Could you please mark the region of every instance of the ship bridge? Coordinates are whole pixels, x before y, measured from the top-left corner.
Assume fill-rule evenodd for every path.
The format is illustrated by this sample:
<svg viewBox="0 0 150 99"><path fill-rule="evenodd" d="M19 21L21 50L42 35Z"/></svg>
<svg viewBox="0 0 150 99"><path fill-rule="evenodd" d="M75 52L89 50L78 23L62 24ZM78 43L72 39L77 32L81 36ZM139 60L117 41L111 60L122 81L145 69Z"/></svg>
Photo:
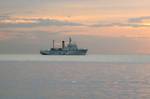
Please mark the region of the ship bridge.
<svg viewBox="0 0 150 99"><path fill-rule="evenodd" d="M64 48L67 50L78 50L78 48L76 44L69 43L67 47Z"/></svg>

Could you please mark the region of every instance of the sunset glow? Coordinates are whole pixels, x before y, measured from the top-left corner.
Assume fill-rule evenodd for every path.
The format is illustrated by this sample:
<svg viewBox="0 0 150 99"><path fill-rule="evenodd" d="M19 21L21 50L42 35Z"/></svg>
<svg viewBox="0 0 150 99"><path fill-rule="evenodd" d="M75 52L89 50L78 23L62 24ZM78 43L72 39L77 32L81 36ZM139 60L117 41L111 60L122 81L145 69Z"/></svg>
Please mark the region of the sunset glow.
<svg viewBox="0 0 150 99"><path fill-rule="evenodd" d="M21 39L24 42L30 41L29 44L35 42L35 43L40 42L39 46L46 42L42 40L48 40L51 38L56 38L61 39L65 38L69 36L77 37L78 41L80 37L88 39L89 42L92 41L98 37L100 41L104 39L104 44L98 46L106 52L107 52L107 46L109 47L108 41L115 42L110 46L112 47L110 53L115 53L113 49L119 50L117 53L126 53L130 52L143 53L150 53L149 48L145 43L150 37L150 16L149 12L150 6L150 0L124 0L126 1L118 0L88 0L84 1L76 0L42 0L44 1L38 0L33 0L29 1L23 0L14 0L12 3L8 0L0 1L0 42L20 42ZM131 45L129 43L133 41L133 45L137 45L138 49L137 50L130 49ZM121 52L121 45L128 49L124 51L126 52ZM119 39L120 44L113 47L117 39ZM97 49L93 43L92 50ZM80 39L82 43L84 39ZM104 49L100 46L104 45ZM95 37L92 39L89 37Z"/></svg>

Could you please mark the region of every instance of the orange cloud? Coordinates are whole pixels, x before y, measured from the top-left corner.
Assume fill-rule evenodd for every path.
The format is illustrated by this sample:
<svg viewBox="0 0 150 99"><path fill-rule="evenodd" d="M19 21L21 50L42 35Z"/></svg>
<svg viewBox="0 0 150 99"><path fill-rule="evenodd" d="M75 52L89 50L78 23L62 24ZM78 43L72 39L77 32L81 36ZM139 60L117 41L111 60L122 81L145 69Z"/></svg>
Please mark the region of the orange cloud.
<svg viewBox="0 0 150 99"><path fill-rule="evenodd" d="M6 32L0 32L0 40L9 40L9 39L14 37L14 35L10 33Z"/></svg>
<svg viewBox="0 0 150 99"><path fill-rule="evenodd" d="M5 20L0 20L1 23L5 23L8 24L9 27L14 27L19 29L19 27L26 28L26 30L34 29L40 30L44 30L52 32L63 31L70 31L64 34L71 35L88 35L112 37L125 37L144 38L150 38L150 34L149 31L150 31L149 26L149 21L144 20L141 18L139 18L143 20L139 22L132 22L133 20L129 22L127 21L121 21L114 23L110 21L113 19L106 20L108 21L103 20L102 22L97 23L97 26L91 25L92 23L87 24L89 23L83 25L79 23L76 23L69 21L61 21L65 18L60 16L51 18L47 16L43 17L34 17L20 16L16 16L18 17L14 17L3 19ZM83 16L79 16L77 17L70 17L71 20L82 20ZM99 16L94 16L96 17L87 17L87 19L89 18L93 19ZM137 21L140 20L136 17L134 21ZM18 24L14 26L12 24ZM4 27L8 28L7 27L6 24ZM1 38L3 36L2 34ZM79 21L74 21L77 22ZM24 24L26 25L21 25ZM68 19L69 20L69 16ZM55 19L57 20L54 20Z"/></svg>

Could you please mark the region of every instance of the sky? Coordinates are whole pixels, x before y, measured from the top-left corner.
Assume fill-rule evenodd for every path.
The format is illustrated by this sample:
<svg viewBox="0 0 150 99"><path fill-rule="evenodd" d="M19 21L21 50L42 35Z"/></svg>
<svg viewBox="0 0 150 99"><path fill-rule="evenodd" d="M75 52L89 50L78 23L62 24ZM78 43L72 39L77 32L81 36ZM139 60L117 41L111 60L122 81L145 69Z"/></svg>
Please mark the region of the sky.
<svg viewBox="0 0 150 99"><path fill-rule="evenodd" d="M59 42L63 39L67 41L69 37L72 37L73 41L77 43L80 47L84 47L89 49L89 54L150 54L150 32L149 34L150 28L150 0L10 0L0 0L0 54L27 54L36 53L38 54L40 49L47 48L51 47L51 43L53 39L57 40L56 46L60 46Z"/></svg>

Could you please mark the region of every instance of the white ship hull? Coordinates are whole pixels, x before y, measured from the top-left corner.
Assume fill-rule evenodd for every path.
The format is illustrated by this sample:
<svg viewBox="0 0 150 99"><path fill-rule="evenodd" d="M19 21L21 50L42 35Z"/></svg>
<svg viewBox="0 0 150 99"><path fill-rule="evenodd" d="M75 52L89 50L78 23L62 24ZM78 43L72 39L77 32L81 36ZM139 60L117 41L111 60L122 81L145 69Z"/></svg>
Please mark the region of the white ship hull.
<svg viewBox="0 0 150 99"><path fill-rule="evenodd" d="M67 51L63 50L56 50L58 51L54 50L55 51L51 50L42 50L39 52L43 55L86 55L87 51L87 49L82 49L80 50L75 50L69 51L65 50Z"/></svg>

